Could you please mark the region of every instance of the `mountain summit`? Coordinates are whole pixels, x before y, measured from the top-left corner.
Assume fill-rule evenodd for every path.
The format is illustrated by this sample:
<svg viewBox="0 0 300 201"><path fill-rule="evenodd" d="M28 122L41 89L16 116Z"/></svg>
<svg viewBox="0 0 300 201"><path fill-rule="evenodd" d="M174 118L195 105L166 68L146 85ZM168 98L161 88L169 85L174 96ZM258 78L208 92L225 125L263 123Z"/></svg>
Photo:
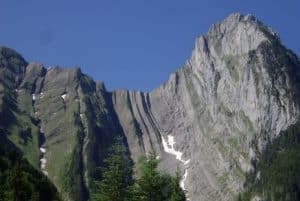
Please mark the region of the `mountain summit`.
<svg viewBox="0 0 300 201"><path fill-rule="evenodd" d="M234 200L243 189L249 173L257 171L254 161L259 161L266 148L288 128L299 120L300 61L296 55L284 47L280 41L278 34L251 15L233 14L221 22L213 25L207 34L196 39L195 46L191 56L182 67L172 74L164 84L149 93L124 90L106 91L103 83L97 83L78 69L65 69L57 67L45 68L42 64L28 63L18 54L7 48L0 48L0 125L1 131L24 155L34 167L43 171L59 190L65 199L82 201L89 198L93 179L97 178L96 170L103 165L103 160L115 136L121 134L126 140L125 144L132 160L136 163L140 156L155 152L161 161L160 169L174 174L178 166L182 174L181 186L186 192L188 199L192 201L220 200ZM253 194L254 199L258 199L263 195Z"/></svg>

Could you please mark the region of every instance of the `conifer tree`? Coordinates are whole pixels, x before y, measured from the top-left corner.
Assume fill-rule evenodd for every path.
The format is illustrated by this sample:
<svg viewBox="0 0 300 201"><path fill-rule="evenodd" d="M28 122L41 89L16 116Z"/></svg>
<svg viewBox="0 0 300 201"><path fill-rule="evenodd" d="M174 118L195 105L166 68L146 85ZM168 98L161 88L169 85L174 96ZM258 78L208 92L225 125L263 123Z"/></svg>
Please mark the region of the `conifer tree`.
<svg viewBox="0 0 300 201"><path fill-rule="evenodd" d="M136 184L137 191L137 195L140 201L164 201L163 197L164 197L161 190L162 185L162 181L160 173L157 170L158 164L158 160L156 160L155 155L151 154L148 158L144 157L143 156L140 160L140 166L141 176L137 181L137 186Z"/></svg>
<svg viewBox="0 0 300 201"><path fill-rule="evenodd" d="M129 187L132 183L131 175L132 175L131 163L126 152L126 147L122 143L122 138L118 137L115 144L111 148L108 157L104 161L104 168L102 168L102 177L100 181L95 182L95 191L92 197L93 201L121 201L128 200L129 192Z"/></svg>
<svg viewBox="0 0 300 201"><path fill-rule="evenodd" d="M140 178L136 182L136 190L138 199L133 200L148 201L185 201L185 196L183 191L180 187L179 182L180 184L180 174L178 170L175 177L171 177L169 174L163 174L158 171L158 166L159 162L154 154L151 154L148 158L144 157L140 160L141 166L140 168L141 174Z"/></svg>
<svg viewBox="0 0 300 201"><path fill-rule="evenodd" d="M153 153L147 157L142 157L139 161L139 176L134 183L131 177L132 175L132 169L131 162L126 152L126 148L122 145L122 141L120 137L112 147L108 157L105 159L104 168L102 168L102 176L101 180L96 182L94 192L92 196L93 201L185 201L185 195L179 184L181 178L178 170L174 178L168 174L162 173L158 171L158 167L159 161Z"/></svg>

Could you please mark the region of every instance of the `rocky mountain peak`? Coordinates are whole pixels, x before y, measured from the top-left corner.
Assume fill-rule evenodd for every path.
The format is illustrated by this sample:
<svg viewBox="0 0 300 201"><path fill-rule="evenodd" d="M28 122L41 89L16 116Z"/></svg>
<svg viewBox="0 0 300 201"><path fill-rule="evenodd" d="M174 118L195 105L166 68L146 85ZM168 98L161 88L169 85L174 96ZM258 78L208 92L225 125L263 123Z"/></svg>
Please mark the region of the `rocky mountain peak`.
<svg viewBox="0 0 300 201"><path fill-rule="evenodd" d="M12 49L5 46L1 46L0 44L0 55L1 55L0 57L3 58L1 57L5 58L3 57L8 58L15 57L20 59L21 60L25 61L24 59L19 53Z"/></svg>
<svg viewBox="0 0 300 201"><path fill-rule="evenodd" d="M0 46L0 78L1 84L4 84L13 88L18 85L21 81L22 78L25 74L27 63L21 55L14 50L6 47L4 46Z"/></svg>
<svg viewBox="0 0 300 201"><path fill-rule="evenodd" d="M300 91L300 65L299 58L281 44L277 34L253 16L235 13L211 27L207 34L196 39L196 44L191 57L184 66L171 75L166 83L148 93L126 90L107 92L103 83L93 81L92 78L81 73L80 69L64 69L57 67L44 67L40 64L32 63L28 65L20 55L9 49L0 48L0 79L3 90L11 93L2 99L4 104L1 108L10 108L9 102L15 102L20 110L16 110L16 121L11 122L12 131L8 130L13 142L18 145L19 133L24 133L30 124L33 134L27 145L20 145L25 157L30 156L31 163L45 172L59 189L67 189L61 193L69 200L83 201L88 199L90 182L97 177L95 170L101 166L115 135L122 134L133 162L137 162L140 156L155 152L161 161L160 168L164 171L173 173L179 168L182 174L181 187L186 190L188 199L192 201L202 200L207 201L213 200L232 201L243 189L246 173L254 169L251 161L256 160L267 143L271 141L288 127L298 121L300 113ZM7 128L3 110L0 116L0 126ZM23 75L16 78L18 69L23 69ZM25 151L32 146L35 154ZM43 140L39 143L38 136L42 136ZM16 80L21 84L16 86ZM40 160L44 161L41 165Z"/></svg>
<svg viewBox="0 0 300 201"><path fill-rule="evenodd" d="M250 29L253 29L258 32L254 32L257 33L261 32L264 33L266 37L271 37L278 38L278 34L272 30L273 29L266 25L258 19L253 15L249 14L246 15L238 13L233 13L226 18L220 22L216 23L211 26L209 30L208 35L213 35L211 36L222 34L220 35L232 34L232 30L236 29L240 27L247 31ZM250 36L250 33L246 34ZM242 34L241 31L240 34Z"/></svg>
<svg viewBox="0 0 300 201"><path fill-rule="evenodd" d="M212 25L206 35L197 38L195 44L195 49L192 55L192 59L203 60L208 59L208 57L221 58L225 55L240 56L248 53L249 51L257 49L260 44L264 42L280 42L279 35L269 27L264 24L251 14L245 15L239 13L235 13L228 16L227 18L220 22Z"/></svg>

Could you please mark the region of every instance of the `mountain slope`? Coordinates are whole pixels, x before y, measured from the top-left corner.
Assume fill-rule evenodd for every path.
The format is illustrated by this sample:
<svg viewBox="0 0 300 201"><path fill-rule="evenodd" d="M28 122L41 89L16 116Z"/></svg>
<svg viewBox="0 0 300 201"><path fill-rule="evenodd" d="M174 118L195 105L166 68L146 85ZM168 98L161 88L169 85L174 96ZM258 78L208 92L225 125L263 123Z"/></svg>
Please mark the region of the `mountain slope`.
<svg viewBox="0 0 300 201"><path fill-rule="evenodd" d="M288 127L287 130L281 132L279 137L267 145L265 149L253 163L255 167L254 170L246 174L245 192L241 193L239 196L239 201L249 201L254 197L264 200L281 201L281 200L292 201L296 201L300 199L300 175L299 171L300 155L300 125L298 121L297 123Z"/></svg>
<svg viewBox="0 0 300 201"><path fill-rule="evenodd" d="M61 200L56 188L48 179L48 178L31 166L25 158L23 158L21 154L15 146L11 143L1 134L0 139L0 200L7 201L21 200L44 201L57 201Z"/></svg>
<svg viewBox="0 0 300 201"><path fill-rule="evenodd" d="M3 47L0 52L1 66L1 110L1 129L4 135L9 139L21 150L32 165L45 173L53 182L58 188L62 194L63 198L67 200L86 200L89 196L89 186L92 182L88 179L95 177L95 171L97 167L101 165L103 157L106 155L106 150L110 145L115 135L122 133L115 118L114 113L107 99L110 99L110 94L106 92L103 84L94 82L91 78L82 74L79 69L64 69L56 67L52 67L46 68L39 64L33 63L28 64L19 54L8 48Z"/></svg>
<svg viewBox="0 0 300 201"><path fill-rule="evenodd" d="M280 131L295 123L299 115L299 62L296 56L284 47L275 33L252 16L248 15L233 14L219 24L213 25L207 35L197 38L194 50L191 57L182 68L172 74L165 84L149 93L117 91L115 93L114 105L126 135L135 160L140 154L150 152L153 148L162 158L162 168L171 171L176 170L176 162L182 167L182 171L186 177L184 182L191 200L231 200L243 187L246 172L252 169L251 161L264 148L267 143L278 135ZM169 149L163 144L169 140L171 146L173 137L175 141L175 150L183 153L181 160L176 160L176 157L165 153Z"/></svg>
<svg viewBox="0 0 300 201"><path fill-rule="evenodd" d="M251 161L257 160L267 145L279 136L281 132L299 120L299 101L300 63L298 57L282 45L278 35L251 15L233 14L221 22L212 26L207 34L196 39L195 47L191 56L182 67L172 74L167 82L149 93L121 90L107 92L103 83L98 83L82 73L79 68L67 69L56 67L46 68L40 64L26 62L19 54L8 48L2 47L0 53L0 129L7 138L16 145L32 165L46 174L59 190L65 200L88 200L91 191L93 180L99 176L97 170L103 165L103 159L116 135L123 135L131 158L136 162L141 155L155 152L161 159L160 168L173 174L179 166L183 176L181 185L187 192L188 198L193 201L204 200L234 200L243 187L247 174L255 169Z"/></svg>

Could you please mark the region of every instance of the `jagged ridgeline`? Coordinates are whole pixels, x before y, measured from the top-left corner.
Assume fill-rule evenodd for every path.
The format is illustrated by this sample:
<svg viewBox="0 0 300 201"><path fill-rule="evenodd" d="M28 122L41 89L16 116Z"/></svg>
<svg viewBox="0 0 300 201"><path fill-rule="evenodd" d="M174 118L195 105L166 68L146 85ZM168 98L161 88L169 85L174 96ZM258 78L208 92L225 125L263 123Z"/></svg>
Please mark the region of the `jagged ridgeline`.
<svg viewBox="0 0 300 201"><path fill-rule="evenodd" d="M41 64L26 62L21 55L6 47L0 47L0 125L1 133L28 162L31 166L40 171L53 183L65 200L85 201L90 198L93 181L99 178L98 170L103 166L103 160L106 156L115 136L120 135L124 137L124 145L130 158L136 163L140 157L154 152L160 159L159 169L175 175L178 166L182 175L181 186L186 192L187 198L192 201L229 201L244 197L243 190L249 199L275 198L285 196L290 200L296 200L294 194L278 185L277 189L266 187L272 184L252 177L259 174L262 179L276 171L272 164L289 164L294 168L298 149L294 149L284 155L271 151L278 141L287 133L286 129L294 125L299 119L300 62L298 56L283 46L278 35L268 27L251 15L233 14L221 22L213 25L207 34L196 39L195 46L191 56L180 69L174 72L164 84L148 93L124 90L108 92L102 83L96 82L76 68L45 67ZM274 183L283 175L274 174ZM289 177L285 177L285 182L295 182ZM261 191L257 189L265 185L267 190ZM287 140L285 148L293 141Z"/></svg>
<svg viewBox="0 0 300 201"><path fill-rule="evenodd" d="M29 64L16 52L8 48L2 47L0 50L1 74L1 114L0 118L1 134L8 138L22 153L32 166L42 171L55 185L61 193L63 198L67 200L86 200L89 196L89 185L91 181L89 179L94 177L96 167L101 166L102 160L115 135L122 132L118 125L116 118L111 105L107 100L111 95L105 91L103 84L94 82L90 77L83 75L79 69L64 69L56 67L46 69L41 65L33 63Z"/></svg>

